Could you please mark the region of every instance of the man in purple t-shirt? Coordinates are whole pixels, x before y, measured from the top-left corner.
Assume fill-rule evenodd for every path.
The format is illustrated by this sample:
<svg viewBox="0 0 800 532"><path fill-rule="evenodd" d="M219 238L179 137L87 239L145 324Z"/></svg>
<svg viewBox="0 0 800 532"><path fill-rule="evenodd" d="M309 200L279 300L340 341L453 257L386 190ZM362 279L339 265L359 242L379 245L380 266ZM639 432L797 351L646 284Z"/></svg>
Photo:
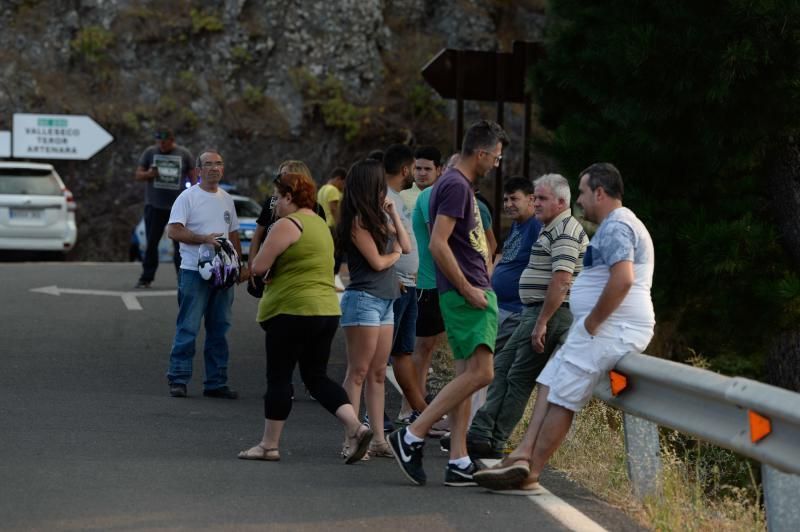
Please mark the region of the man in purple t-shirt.
<svg viewBox="0 0 800 532"><path fill-rule="evenodd" d="M474 486L473 474L477 469L467 454L466 435L471 394L490 383L493 377L493 354L497 329L497 298L492 290L487 267L489 252L472 186L499 164L508 137L497 123L482 120L472 125L465 134L460 160L454 167L447 170L434 184L430 198L430 215L433 222L429 247L436 266L436 281L446 332L455 360L456 378L443 388L426 409L411 425L391 434L389 438L397 462L408 479L419 486L426 483L426 475L422 465L423 437L442 416L449 413L451 422L450 460L446 469L444 484L450 486Z"/></svg>

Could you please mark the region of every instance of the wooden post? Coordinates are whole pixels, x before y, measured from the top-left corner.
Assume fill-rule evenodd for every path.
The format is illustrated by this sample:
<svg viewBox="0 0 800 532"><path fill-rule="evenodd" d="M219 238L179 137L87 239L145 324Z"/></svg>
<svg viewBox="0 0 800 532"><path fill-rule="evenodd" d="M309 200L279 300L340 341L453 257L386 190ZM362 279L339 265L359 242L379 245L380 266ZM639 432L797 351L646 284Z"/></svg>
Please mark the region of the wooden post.
<svg viewBox="0 0 800 532"><path fill-rule="evenodd" d="M499 247L501 244L501 219L503 204L503 166L501 160L499 165L495 169L494 198L493 229ZM501 127L504 126L505 71L505 63L502 56L498 54L496 62L496 82L497 116L496 121Z"/></svg>
<svg viewBox="0 0 800 532"><path fill-rule="evenodd" d="M463 122L464 118L463 92L464 78L464 65L463 52L460 50L456 52L455 64L456 86L456 117L454 151L457 152L461 151L463 135L464 135L464 126Z"/></svg>
<svg viewBox="0 0 800 532"><path fill-rule="evenodd" d="M524 105L524 118L523 141L523 176L528 179L530 178L530 144L531 122L532 104L530 95L526 94Z"/></svg>

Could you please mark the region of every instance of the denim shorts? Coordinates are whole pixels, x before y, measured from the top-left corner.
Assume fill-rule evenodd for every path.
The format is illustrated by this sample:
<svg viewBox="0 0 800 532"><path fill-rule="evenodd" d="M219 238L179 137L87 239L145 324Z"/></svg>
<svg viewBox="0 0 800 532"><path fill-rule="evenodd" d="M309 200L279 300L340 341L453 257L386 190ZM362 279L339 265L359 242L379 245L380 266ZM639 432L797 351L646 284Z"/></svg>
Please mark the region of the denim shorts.
<svg viewBox="0 0 800 532"><path fill-rule="evenodd" d="M345 290L340 303L342 313L340 324L343 327L354 326L373 326L394 325L393 299L382 299L360 290Z"/></svg>
<svg viewBox="0 0 800 532"><path fill-rule="evenodd" d="M392 355L404 355L413 353L415 344L417 316L416 287L406 287L399 298L395 300L393 308L395 317L393 346L391 352Z"/></svg>

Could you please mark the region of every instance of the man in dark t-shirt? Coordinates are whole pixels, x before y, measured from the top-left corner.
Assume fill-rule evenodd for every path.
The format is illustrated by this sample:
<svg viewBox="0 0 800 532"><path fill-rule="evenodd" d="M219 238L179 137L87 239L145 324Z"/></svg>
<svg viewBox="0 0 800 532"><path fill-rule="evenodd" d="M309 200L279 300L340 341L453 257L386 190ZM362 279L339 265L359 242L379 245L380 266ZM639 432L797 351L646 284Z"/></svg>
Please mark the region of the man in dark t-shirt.
<svg viewBox="0 0 800 532"><path fill-rule="evenodd" d="M168 220L173 203L179 194L189 185L193 183L195 166L191 153L186 149L176 144L173 132L170 128L162 127L155 131L156 144L147 148L140 156L135 174L135 180L146 182L144 216L147 247L142 262L143 270L135 288L149 288L154 279L159 260L158 247ZM180 266L180 255L177 242L173 242L174 246L173 259L177 273Z"/></svg>
<svg viewBox="0 0 800 532"><path fill-rule="evenodd" d="M493 122L481 121L472 125L465 134L460 161L440 177L433 186L429 206L432 223L430 248L436 267L436 283L447 336L455 359L456 377L440 391L424 412L409 426L391 434L389 438L397 462L408 479L419 486L427 481L422 464L423 439L436 421L446 414L450 414L451 424L450 458L445 474L444 484L450 486L474 486L473 474L477 469L466 450L466 432L470 408L470 396L477 390L489 384L492 380L498 309L496 296L492 289L488 273L489 251L472 185L500 164L507 137L501 126Z"/></svg>

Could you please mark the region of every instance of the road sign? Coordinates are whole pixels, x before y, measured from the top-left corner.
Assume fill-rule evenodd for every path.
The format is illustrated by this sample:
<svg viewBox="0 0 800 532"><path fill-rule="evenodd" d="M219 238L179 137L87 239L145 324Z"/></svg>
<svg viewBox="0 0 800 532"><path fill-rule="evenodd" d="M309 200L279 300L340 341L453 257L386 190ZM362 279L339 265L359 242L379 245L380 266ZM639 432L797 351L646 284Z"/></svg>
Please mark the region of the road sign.
<svg viewBox="0 0 800 532"><path fill-rule="evenodd" d="M11 133L8 131L0 131L0 157L11 157Z"/></svg>
<svg viewBox="0 0 800 532"><path fill-rule="evenodd" d="M528 68L544 55L544 47L542 43L534 42L514 42L513 53L504 53L468 50L443 49L421 70L424 78L441 97L448 99L457 99L524 103L526 99L525 85Z"/></svg>
<svg viewBox="0 0 800 532"><path fill-rule="evenodd" d="M17 158L86 160L90 158L112 141L113 137L90 117L83 115L51 115L18 113L13 115L13 155Z"/></svg>

